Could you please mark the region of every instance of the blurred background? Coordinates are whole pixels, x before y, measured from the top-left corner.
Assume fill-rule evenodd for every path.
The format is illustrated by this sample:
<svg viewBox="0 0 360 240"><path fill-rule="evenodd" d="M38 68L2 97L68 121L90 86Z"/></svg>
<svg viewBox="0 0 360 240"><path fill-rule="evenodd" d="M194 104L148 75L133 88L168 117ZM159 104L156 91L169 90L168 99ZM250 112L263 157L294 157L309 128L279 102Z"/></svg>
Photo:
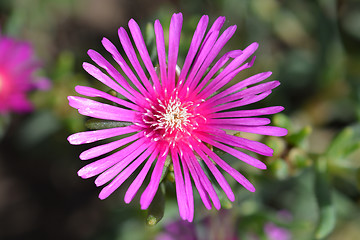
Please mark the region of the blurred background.
<svg viewBox="0 0 360 240"><path fill-rule="evenodd" d="M31 42L44 67L37 73L52 80L51 90L34 92L29 95L37 110L27 114L14 114L0 119L0 239L129 239L133 240L150 239L280 239L334 239L354 240L360 235L360 78L360 2L356 0L196 0L154 0L150 1L128 0L0 0L0 25L2 34ZM222 211L207 211L197 195L194 224L179 221L174 185L168 183L164 218L154 227L146 226L146 211L139 210L138 198L128 205L123 202L123 194L132 179L103 202L97 196L99 192L92 180L83 180L77 176L78 169L85 165L77 156L90 146L71 146L66 139L70 134L85 130L84 117L68 106L67 96L75 94L75 85L97 86L96 80L82 70L82 61L92 62L85 52L93 48L110 61L110 56L101 45L101 37L107 37L120 49L117 30L121 25L127 28L128 19L134 18L139 24L144 34L148 24L159 18L166 32L173 12L183 12L184 20L179 62L183 61L197 23L203 14L209 15L211 23L219 16L227 16L225 26L238 25L237 31L224 50L242 49L254 41L260 44L254 66L238 75L235 82L259 72L272 71L271 80L279 80L282 84L266 99L257 106L283 105L287 110L273 118L273 124L288 128L289 136L282 138L258 138L275 149L275 157L263 158L269 168L265 171L255 171L228 157L229 162L247 176L258 190L254 193L247 192L232 179L228 178L236 197L232 205L224 200Z"/></svg>

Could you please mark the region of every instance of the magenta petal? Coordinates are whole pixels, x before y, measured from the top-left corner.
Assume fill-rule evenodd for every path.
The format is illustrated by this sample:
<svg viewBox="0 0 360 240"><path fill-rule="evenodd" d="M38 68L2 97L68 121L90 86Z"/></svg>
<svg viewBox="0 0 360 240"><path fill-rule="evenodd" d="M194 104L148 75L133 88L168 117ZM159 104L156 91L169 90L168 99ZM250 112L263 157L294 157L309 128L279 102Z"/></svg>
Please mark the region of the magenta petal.
<svg viewBox="0 0 360 240"><path fill-rule="evenodd" d="M71 144L76 145L90 143L101 140L133 132L139 131L141 129L140 128L134 125L131 126L115 128L90 131L77 133L72 135L68 137L68 140Z"/></svg>
<svg viewBox="0 0 360 240"><path fill-rule="evenodd" d="M233 108L247 105L257 102L264 99L265 98L273 91L270 90L268 91L267 91L258 95L254 95L242 98L241 100L233 101L235 102L226 103L222 105L214 107L212 110L213 112L217 112Z"/></svg>
<svg viewBox="0 0 360 240"><path fill-rule="evenodd" d="M141 154L146 148L150 146L149 143L144 143L144 141L142 141L140 146L131 153L129 154L124 158L113 166L102 173L95 179L95 182L96 186L101 186L103 185L112 179L117 175ZM145 139L140 139L143 140Z"/></svg>
<svg viewBox="0 0 360 240"><path fill-rule="evenodd" d="M203 46L203 48L199 53L193 65L189 75L187 78L184 86L183 89L189 89L189 85L191 85L194 78L199 69L202 65L209 53L214 45L219 34L219 31L213 31L209 36L206 42Z"/></svg>
<svg viewBox="0 0 360 240"><path fill-rule="evenodd" d="M214 60L218 54L224 46L230 39L232 37L236 30L236 25L234 25L225 30L223 33L216 42L209 53L201 67L194 78L194 85L198 83L198 82L203 76L207 69Z"/></svg>
<svg viewBox="0 0 360 240"><path fill-rule="evenodd" d="M176 189L177 199L179 207L179 211L181 218L185 220L188 218L189 210L184 183L183 176L182 178L182 173L178 156L176 149L173 149L171 152L173 166L174 168L175 183Z"/></svg>
<svg viewBox="0 0 360 240"><path fill-rule="evenodd" d="M127 203L130 203L133 198L142 184L151 166L155 159L158 155L160 150L156 149L155 150L147 161L145 165L138 175L132 183L128 189L125 195L124 201Z"/></svg>
<svg viewBox="0 0 360 240"><path fill-rule="evenodd" d="M102 43L106 50L111 53L114 59L118 64L124 72L126 75L139 90L140 92L146 96L148 96L148 93L143 86L139 81L135 75L126 62L116 48L108 39L104 38L103 37L102 42ZM139 96L137 92L134 93L133 88L126 82L124 82L125 86L125 89L127 89L133 94L137 96Z"/></svg>
<svg viewBox="0 0 360 240"><path fill-rule="evenodd" d="M133 135L129 137L124 138L116 141L101 145L91 148L81 153L79 157L80 157L81 160L86 160L97 157L104 154L108 153L128 143L134 141L142 136L143 136L143 132L139 132L139 133Z"/></svg>
<svg viewBox="0 0 360 240"><path fill-rule="evenodd" d="M89 50L88 53L88 54L94 62L107 71L111 77L117 81L121 86L127 88L127 91L132 92L133 94L137 94L136 93L129 85L123 76L106 60L102 55L97 52L93 50Z"/></svg>
<svg viewBox="0 0 360 240"><path fill-rule="evenodd" d="M209 114L209 117L214 118L225 118L244 117L251 117L255 116L268 115L278 113L284 110L285 109L281 106L272 106L274 107L269 107L251 110L243 110L233 111L218 113Z"/></svg>
<svg viewBox="0 0 360 240"><path fill-rule="evenodd" d="M84 70L85 70L91 75L97 79L104 84L116 91L130 100L135 103L137 103L138 102L134 96L125 90L116 83L112 79L97 68L91 64L85 62L83 65Z"/></svg>
<svg viewBox="0 0 360 240"><path fill-rule="evenodd" d="M269 147L262 143L254 141L248 139L226 134L220 134L222 135L218 135L214 136L214 140L230 145L236 147L242 148L247 150L252 151L265 156L272 156L273 154L273 150Z"/></svg>
<svg viewBox="0 0 360 240"><path fill-rule="evenodd" d="M135 151L112 168L113 173L108 174L107 176L103 175L101 175L97 178L98 182L96 182L97 186L99 186L112 179L115 175L119 174L110 184L103 188L99 195L100 200L101 199L105 199L106 198L118 188L122 185L122 184L136 169L151 153L153 151L153 147L150 147L135 160L134 159L133 157L139 155L139 152L142 152L145 148L150 146L147 145L146 147L142 147L138 149ZM122 172L123 168L125 168L129 161L135 161L130 166L123 171ZM105 176L101 179L99 179L103 176ZM105 174L106 172L102 173Z"/></svg>
<svg viewBox="0 0 360 240"><path fill-rule="evenodd" d="M257 85L253 87L248 88L239 92L223 98L220 100L216 102L221 103L223 103L232 101L237 100L244 97L250 96L254 96L254 95L269 91L275 88L281 84L277 81L272 81L270 82L269 82Z"/></svg>
<svg viewBox="0 0 360 240"><path fill-rule="evenodd" d="M203 52L202 51L204 47L204 43L205 44L212 33L218 31L218 32L220 31L222 27L225 22L226 18L222 16L219 16L214 22L210 29L206 35L202 44L200 48L199 52Z"/></svg>
<svg viewBox="0 0 360 240"><path fill-rule="evenodd" d="M264 80L269 77L272 73L270 72L263 72L265 73L260 73L252 76L242 81L215 95L207 100L207 104L209 104L219 100L222 100L222 98L228 95L236 92L250 85L255 84Z"/></svg>
<svg viewBox="0 0 360 240"><path fill-rule="evenodd" d="M135 70L139 77L141 81L144 85L146 89L150 94L154 93L153 87L151 85L142 68L139 62L136 54L129 37L127 33L124 28L120 27L118 31L119 38L125 52Z"/></svg>
<svg viewBox="0 0 360 240"><path fill-rule="evenodd" d="M133 110L140 111L142 110L142 108L136 105L124 100L113 96L109 94L93 88L84 86L76 86L74 90L80 94L90 97L100 97L108 100L118 104L129 108Z"/></svg>
<svg viewBox="0 0 360 240"><path fill-rule="evenodd" d="M158 159L153 171L149 184L141 196L140 201L141 209L147 209L152 201L155 195L160 183L160 180L164 165L166 158L166 154L162 154Z"/></svg>
<svg viewBox="0 0 360 240"><path fill-rule="evenodd" d="M205 33L207 25L208 25L209 17L205 14L200 20L194 33L187 56L186 56L184 64L179 77L179 82L185 80L187 74L200 45Z"/></svg>
<svg viewBox="0 0 360 240"><path fill-rule="evenodd" d="M264 135L275 136L283 136L287 135L288 132L287 129L282 128L273 126L257 126L251 127L243 126L228 125L224 126L224 128L232 130L234 130L242 132L246 132Z"/></svg>
<svg viewBox="0 0 360 240"><path fill-rule="evenodd" d="M168 60L168 76L169 86L172 90L175 86L175 76L176 66L178 55L180 39L181 34L182 22L183 21L181 12L173 15L171 21L169 29L169 39Z"/></svg>
<svg viewBox="0 0 360 240"><path fill-rule="evenodd" d="M223 55L215 64L210 70L203 80L200 81L198 85L194 91L197 92L199 92L208 82L231 58L235 58L242 54L242 51L240 50L233 50ZM195 81L192 87L197 86L195 85L199 82Z"/></svg>
<svg viewBox="0 0 360 240"><path fill-rule="evenodd" d="M212 206L209 198L206 192L192 163L188 155L188 152L185 152L182 158L183 165L186 165L189 170L196 187L203 202L205 207L209 210L213 207Z"/></svg>
<svg viewBox="0 0 360 240"><path fill-rule="evenodd" d="M270 123L270 119L266 118L232 118L228 119L209 119L209 122L208 120L207 124L212 125L218 125L216 126L223 125L231 125L250 126L255 126L266 125Z"/></svg>
<svg viewBox="0 0 360 240"><path fill-rule="evenodd" d="M200 147L212 160L213 160L222 168L227 172L236 180L248 190L252 192L256 191L255 190L254 186L242 175L237 171L231 167L224 161L212 151L207 147L203 144L201 142Z"/></svg>
<svg viewBox="0 0 360 240"><path fill-rule="evenodd" d="M193 165L194 170L195 174L199 179L202 185L207 192L211 199L216 209L220 209L221 207L220 201L219 198L207 176L205 174L193 152L194 151L189 151L190 161L189 160L190 165Z"/></svg>
<svg viewBox="0 0 360 240"><path fill-rule="evenodd" d="M114 153L111 155L91 163L85 166L78 171L78 175L83 178L89 178L99 174L117 163L137 149L144 142L141 140L137 140L137 141L133 143L119 151Z"/></svg>
<svg viewBox="0 0 360 240"><path fill-rule="evenodd" d="M188 207L188 212L187 219L190 223L191 222L193 221L194 213L194 201L193 194L192 185L188 168L186 164L183 164L183 168L185 185L185 190L187 199ZM183 155L182 153L181 156L181 160L182 162Z"/></svg>
<svg viewBox="0 0 360 240"><path fill-rule="evenodd" d="M135 122L139 122L136 112L105 104L88 99L80 97L73 96L69 96L68 98L70 106L74 108L78 109L79 113L83 115L101 119L110 120L120 121Z"/></svg>
<svg viewBox="0 0 360 240"><path fill-rule="evenodd" d="M167 70L166 61L166 54L164 38L164 34L163 29L159 21L160 20L156 20L154 24L154 28L155 32L157 49L159 64L160 69L161 79L163 86L164 87L166 87L167 79L167 73L166 68Z"/></svg>
<svg viewBox="0 0 360 240"><path fill-rule="evenodd" d="M266 165L262 162L259 160L244 153L233 148L227 146L218 142L212 140L211 138L201 134L199 134L199 138L203 141L216 147L230 154L248 164L257 168L262 169L266 169Z"/></svg>
<svg viewBox="0 0 360 240"><path fill-rule="evenodd" d="M156 88L160 90L160 83L152 63L143 38L142 35L141 31L137 23L132 19L131 18L128 25L137 48L142 59L153 81Z"/></svg>
<svg viewBox="0 0 360 240"><path fill-rule="evenodd" d="M192 144L194 147L196 152L204 161L210 170L229 199L230 201L234 201L235 199L235 197L228 183L224 177L220 172L215 166L213 162L195 145L197 144Z"/></svg>

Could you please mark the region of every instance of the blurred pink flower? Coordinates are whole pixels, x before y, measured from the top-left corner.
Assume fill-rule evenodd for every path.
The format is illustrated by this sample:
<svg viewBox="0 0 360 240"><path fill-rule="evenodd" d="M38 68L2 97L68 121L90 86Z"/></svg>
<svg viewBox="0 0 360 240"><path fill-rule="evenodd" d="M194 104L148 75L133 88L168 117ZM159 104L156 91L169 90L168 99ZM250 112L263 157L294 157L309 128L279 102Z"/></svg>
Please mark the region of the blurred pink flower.
<svg viewBox="0 0 360 240"><path fill-rule="evenodd" d="M256 189L246 178L212 151L211 146L222 150L259 169L266 169L266 165L257 159L232 147L245 149L262 155L271 156L274 150L261 143L229 134L224 129L274 136L283 136L287 133L286 129L266 125L271 121L267 118L261 118L256 116L275 114L283 110L282 106L276 106L250 110L241 110L235 109L264 99L280 82L274 81L258 84L270 76L271 72L258 73L222 91L219 90L228 83L241 71L252 66L255 57L247 63L243 63L257 50L258 43L252 43L243 50L236 50L228 52L214 62L219 53L235 32L237 26L230 26L220 34L220 30L225 22L225 17L218 17L206 34L209 19L206 15L201 18L196 29L187 55L181 70L177 67L177 62L182 24L182 13L173 14L169 29L168 55L166 53L163 29L158 19L154 23L159 69L159 74L152 63L138 24L132 18L128 24L132 37L142 61L150 77L144 71L128 34L122 26L118 32L122 47L135 72L130 67L113 44L104 37L102 43L129 79L132 85L106 60L98 53L93 50L88 51L90 58L108 73L106 74L90 63L82 64L85 70L104 84L121 94L126 100L118 98L93 88L82 86L74 88L78 93L90 97L100 97L120 105L115 106L76 96L68 97L70 105L78 110L80 114L101 119L134 123L129 126L77 133L67 138L71 144L83 144L131 133L133 135L86 150L80 155L80 159L86 160L98 157L124 146L121 150L87 165L78 171L78 175L85 179L100 174L94 182L98 187L110 182L100 193L99 197L104 200L112 193L145 161L145 164L125 194L125 203L131 201L142 184L151 166L155 165L151 175L150 183L141 195L140 204L142 209L148 209L159 186L167 155L171 156L174 171L179 211L182 218L189 221L193 221L194 205L191 177L206 208L211 209L213 204L217 210L221 207L218 196L200 164L199 159L207 166L229 199L234 202L235 197L229 185L218 168L223 169L247 189L252 192Z"/></svg>
<svg viewBox="0 0 360 240"><path fill-rule="evenodd" d="M267 237L267 239L272 240L290 240L292 239L290 231L284 228L278 226L271 222L267 222L264 227L264 231Z"/></svg>
<svg viewBox="0 0 360 240"><path fill-rule="evenodd" d="M183 221L175 221L169 223L164 226L164 230L155 237L155 240L199 240L197 236L195 225L192 223L187 222Z"/></svg>
<svg viewBox="0 0 360 240"><path fill-rule="evenodd" d="M32 111L32 105L27 98L27 93L32 90L37 89L45 90L50 87L50 82L44 78L38 78L34 76L34 72L39 69L40 63L35 58L33 49L29 43L16 40L12 38L0 35L0 114L4 114L10 112L16 112L20 113Z"/></svg>

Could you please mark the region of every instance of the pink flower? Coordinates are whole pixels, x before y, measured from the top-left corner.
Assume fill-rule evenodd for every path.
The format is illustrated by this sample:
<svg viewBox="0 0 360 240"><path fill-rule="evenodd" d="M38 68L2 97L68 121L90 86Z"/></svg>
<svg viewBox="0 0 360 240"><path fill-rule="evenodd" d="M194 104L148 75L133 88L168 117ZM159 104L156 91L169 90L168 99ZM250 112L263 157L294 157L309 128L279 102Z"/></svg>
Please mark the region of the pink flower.
<svg viewBox="0 0 360 240"><path fill-rule="evenodd" d="M49 84L49 80L42 78L36 78L33 74L40 66L39 62L34 59L34 54L33 49L29 43L18 41L14 39L0 35L0 114L4 114L12 111L20 113L24 112L28 112L32 110L32 105L27 98L27 93L32 90L38 88L43 90L47 88Z"/></svg>
<svg viewBox="0 0 360 240"><path fill-rule="evenodd" d="M78 175L85 179L100 174L94 182L98 187L108 183L99 194L100 199L105 199L112 193L145 161L145 165L125 193L125 203L130 202L142 184L152 165L154 165L149 184L141 195L140 204L142 209L148 208L159 186L164 165L167 155L171 157L174 171L179 211L182 218L189 221L193 221L194 207L192 179L206 208L211 209L213 203L216 209L220 209L220 201L210 181L201 166L198 159L206 165L230 200L234 202L235 196L219 168L228 173L248 190L254 192L255 188L247 179L212 151L210 145L222 150L259 169L265 169L266 165L257 159L232 147L249 150L270 157L273 153L272 149L261 143L228 134L225 129L266 135L279 136L287 135L286 129L266 125L270 123L269 119L256 116L273 114L282 111L283 107L277 106L251 110L243 110L233 109L262 100L271 93L272 89L279 85L278 80L252 86L270 77L270 72L261 73L248 78L213 96L218 91L229 82L241 71L252 66L254 58L248 63L243 63L257 50L258 44L253 43L243 50L230 51L215 61L220 51L235 32L236 26L231 26L220 34L220 30L225 21L225 17L219 17L213 24L210 30L206 32L209 19L206 15L201 18L195 32L187 55L181 71L177 66L182 20L182 13L173 14L170 25L168 50L166 55L163 29L158 19L154 25L159 67L159 75L152 63L138 24L132 18L128 24L132 37L142 61L150 77L144 71L127 32L121 27L118 32L122 47L135 72L130 67L114 45L104 37L102 43L106 50L110 53L131 82L133 86L106 60L98 53L92 50L88 51L90 58L108 73L107 74L87 62L83 64L85 70L104 84L124 96L126 100L118 98L106 93L89 87L78 86L74 89L80 94L90 97L101 97L121 106L109 105L85 98L74 96L68 97L70 105L78 110L80 114L101 119L134 123L129 126L77 133L67 138L71 144L83 144L131 133L134 135L86 150L79 157L83 160L92 159L111 152L127 144L123 149L87 165L78 171Z"/></svg>
<svg viewBox="0 0 360 240"><path fill-rule="evenodd" d="M269 222L265 224L264 229L266 235L269 240L288 240L292 239L291 232L288 230L284 228L278 226L271 222Z"/></svg>

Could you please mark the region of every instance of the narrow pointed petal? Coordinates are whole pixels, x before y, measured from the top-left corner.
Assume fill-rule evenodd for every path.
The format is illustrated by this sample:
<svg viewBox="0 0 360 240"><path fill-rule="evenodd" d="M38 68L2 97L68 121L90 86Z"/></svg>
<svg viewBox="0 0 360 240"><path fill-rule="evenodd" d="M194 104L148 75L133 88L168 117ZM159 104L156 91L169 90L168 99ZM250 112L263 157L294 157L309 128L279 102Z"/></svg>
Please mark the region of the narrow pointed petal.
<svg viewBox="0 0 360 240"><path fill-rule="evenodd" d="M217 112L234 108L243 106L248 105L252 103L255 103L262 100L272 93L272 91L270 90L268 91L267 91L258 95L254 95L242 98L242 99L236 101L223 104L224 105L217 106L212 109L214 111L212 112Z"/></svg>
<svg viewBox="0 0 360 240"><path fill-rule="evenodd" d="M128 189L125 195L124 200L126 203L130 203L141 186L151 166L155 159L158 155L160 150L156 149L155 150L150 157L146 162L146 163L138 175L132 183Z"/></svg>
<svg viewBox="0 0 360 240"><path fill-rule="evenodd" d="M136 20L131 19L128 25L137 48L142 59L154 83L156 89L160 89L160 83L154 67L151 61L150 56L146 47L140 28L136 22L134 21Z"/></svg>
<svg viewBox="0 0 360 240"><path fill-rule="evenodd" d="M144 136L142 132L141 132L128 137L112 142L97 146L89 149L81 153L79 157L82 160L86 160L91 159L110 152L126 144L136 140L140 138L140 136Z"/></svg>
<svg viewBox="0 0 360 240"><path fill-rule="evenodd" d="M228 95L236 92L250 85L255 84L264 80L271 76L272 72L263 72L265 73L260 73L252 76L242 81L215 95L207 100L207 104L213 103L214 102Z"/></svg>
<svg viewBox="0 0 360 240"><path fill-rule="evenodd" d="M225 30L214 45L208 55L206 59L199 70L194 78L194 83L193 85L194 87L190 89L194 89L197 84L204 74L210 65L214 60L219 53L227 42L228 42L235 32L236 30L236 25L234 25Z"/></svg>
<svg viewBox="0 0 360 240"><path fill-rule="evenodd" d="M179 77L179 82L184 81L187 75L191 65L198 50L205 33L209 21L209 17L205 14L200 20L194 33L190 46L187 56L186 56L184 64Z"/></svg>
<svg viewBox="0 0 360 240"><path fill-rule="evenodd" d="M109 120L122 121L135 122L139 122L138 115L136 112L105 104L88 99L80 97L73 96L69 96L68 98L70 106L74 108L78 109L79 113L83 115L101 119Z"/></svg>
<svg viewBox="0 0 360 240"><path fill-rule="evenodd" d="M236 130L236 131L253 133L257 134L273 136L277 136L279 137L287 135L288 132L287 129L273 126L258 126L250 127L244 126L226 125L227 126L223 126L223 128L231 130Z"/></svg>
<svg viewBox="0 0 360 240"><path fill-rule="evenodd" d="M218 135L214 136L214 140L230 145L236 147L242 148L247 150L252 151L265 156L272 156L273 154L273 150L269 147L262 143L244 138L239 137L227 134L220 134L222 135Z"/></svg>
<svg viewBox="0 0 360 240"><path fill-rule="evenodd" d="M206 192L192 163L190 159L189 158L188 153L185 153L182 159L183 160L183 164L186 165L189 170L190 173L197 189L201 199L203 202L205 207L209 210L213 207L212 206L209 197Z"/></svg>
<svg viewBox="0 0 360 240"><path fill-rule="evenodd" d="M181 168L178 155L176 149L171 150L172 161L174 169L175 182L177 199L179 208L179 212L182 219L186 220L188 218L189 212L189 208L184 184L184 180L182 174Z"/></svg>
<svg viewBox="0 0 360 240"><path fill-rule="evenodd" d="M135 132L140 130L140 128L134 125L131 125L131 126L115 128L98 130L92 131L82 132L73 134L68 137L68 140L71 144L76 145L90 143L101 140L125 134Z"/></svg>
<svg viewBox="0 0 360 240"><path fill-rule="evenodd" d="M183 164L183 168L185 185L185 190L187 199L188 207L189 213L188 211L187 219L190 223L191 222L193 221L194 213L194 202L192 185L188 168L186 164ZM183 154L181 154L181 161L183 158Z"/></svg>
<svg viewBox="0 0 360 240"><path fill-rule="evenodd" d="M229 184L228 183L224 177L216 167L214 164L204 153L197 145L193 143L192 145L193 145L196 152L200 157L206 164L223 190L229 199L230 201L234 201L235 199L234 193L232 191Z"/></svg>
<svg viewBox="0 0 360 240"><path fill-rule="evenodd" d="M137 159L133 158L136 154L136 157L140 151L142 152L147 146L146 147L142 147L133 152L132 154L127 157L122 161L113 167L118 168L116 169L111 169L115 172L114 173L107 176L100 180L101 175L97 178L98 182L96 183L98 187L99 186L102 185L113 178L115 174L119 174L115 178L110 184L103 188L99 195L100 200L101 199L105 199L106 198L122 185L123 183L134 171L151 153L153 151L153 147L148 149L140 155ZM134 161L135 164L130 166L123 171L122 172L123 168L125 168L129 161Z"/></svg>
<svg viewBox="0 0 360 240"><path fill-rule="evenodd" d="M230 59L235 58L241 55L243 51L239 50L233 50L223 55L215 64L206 75L204 79L200 81L198 85L194 91L197 92L199 92L209 81ZM198 83L196 82L194 82L192 87L196 87L194 86Z"/></svg>
<svg viewBox="0 0 360 240"><path fill-rule="evenodd" d="M216 126L223 125L230 125L249 126L257 126L266 125L270 123L270 119L266 118L229 118L225 119L209 119L209 122L208 120L207 124L212 125L218 125Z"/></svg>
<svg viewBox="0 0 360 240"><path fill-rule="evenodd" d="M285 109L281 106L272 106L274 107L269 107L257 109L249 110L242 110L225 112L209 114L209 117L214 118L225 118L244 117L249 117L265 115L269 115L273 114L278 113L284 110Z"/></svg>
<svg viewBox="0 0 360 240"><path fill-rule="evenodd" d="M145 141L143 141L139 148L135 149L135 151L134 151L128 155L116 164L99 175L95 180L96 187L97 186L101 186L103 185L112 179L116 176L133 161L147 148L150 146L149 142L145 143ZM143 140L145 139L140 139Z"/></svg>
<svg viewBox="0 0 360 240"><path fill-rule="evenodd" d="M147 209L149 206L155 195L160 183L160 180L166 158L166 155L161 155L158 160L154 168L149 184L141 196L140 201L141 209Z"/></svg>
<svg viewBox="0 0 360 240"><path fill-rule="evenodd" d="M85 96L92 97L100 97L118 104L131 109L133 110L140 111L142 110L142 108L136 105L124 100L113 96L109 94L93 88L84 86L76 86L75 89L76 92Z"/></svg>
<svg viewBox="0 0 360 240"><path fill-rule="evenodd" d="M232 101L237 100L244 97L251 96L272 90L273 89L280 85L281 84L277 81L273 81L269 82L257 85L253 87L248 88L234 94L228 96L216 102L220 103L223 103Z"/></svg>
<svg viewBox="0 0 360 240"><path fill-rule="evenodd" d="M223 169L227 172L237 181L242 185L248 190L252 192L256 191L255 190L254 186L241 174L237 171L231 167L217 155L207 147L203 144L200 144L200 148L213 160Z"/></svg>
<svg viewBox="0 0 360 240"><path fill-rule="evenodd" d="M175 85L175 81L176 67L179 49L180 40L183 18L181 13L178 13L173 15L170 23L169 32L169 39L168 60L168 72L169 90L170 90L174 89Z"/></svg>
<svg viewBox="0 0 360 240"><path fill-rule="evenodd" d="M204 135L200 135L199 133L199 138L203 141L224 151L230 154L244 162L250 165L260 169L266 169L266 165L262 162L261 161L242 152L215 141L211 139L211 138Z"/></svg>
<svg viewBox="0 0 360 240"><path fill-rule="evenodd" d="M78 171L78 175L83 178L89 178L99 174L117 163L137 149L141 145L143 141L138 140L130 145L119 151L111 155L91 163L85 166Z"/></svg>
<svg viewBox="0 0 360 240"><path fill-rule="evenodd" d="M136 96L139 94L131 87L129 87L129 85L126 80L110 63L101 55L97 52L93 50L89 50L88 53L91 59L101 67L107 71L109 75L123 87L130 93L134 96Z"/></svg>
<svg viewBox="0 0 360 240"><path fill-rule="evenodd" d="M102 42L102 43L106 50L111 53L114 59L119 65L126 75L131 81L138 89L143 95L148 96L148 92L147 91L140 82L121 55L118 51L116 47L107 39L103 37ZM132 89L132 88L126 81L125 83L126 89Z"/></svg>
<svg viewBox="0 0 360 240"><path fill-rule="evenodd" d="M84 70L86 71L95 78L107 86L116 91L130 100L135 103L139 103L138 102L134 96L124 89L118 84L113 81L110 77L105 74L93 65L89 63L84 62L83 65Z"/></svg>
<svg viewBox="0 0 360 240"><path fill-rule="evenodd" d="M150 95L155 93L154 92L153 88L143 70L139 62L129 37L127 33L124 28L120 27L118 31L119 38L125 52L132 65L133 66L141 81L144 85L146 89L150 94Z"/></svg>
<svg viewBox="0 0 360 240"><path fill-rule="evenodd" d="M221 208L221 204L219 198L207 176L205 175L204 170L200 165L198 161L193 152L192 150L190 153L189 151L189 161L192 166L193 164L194 171L197 176L198 176L199 180L206 191L210 197L216 209L220 209Z"/></svg>
<svg viewBox="0 0 360 240"><path fill-rule="evenodd" d="M163 87L164 88L166 88L167 78L167 73L166 68L167 70L166 61L166 54L164 38L164 34L163 29L161 25L159 20L156 20L154 24L154 28L155 32L157 49L159 64L160 68L161 80Z"/></svg>

